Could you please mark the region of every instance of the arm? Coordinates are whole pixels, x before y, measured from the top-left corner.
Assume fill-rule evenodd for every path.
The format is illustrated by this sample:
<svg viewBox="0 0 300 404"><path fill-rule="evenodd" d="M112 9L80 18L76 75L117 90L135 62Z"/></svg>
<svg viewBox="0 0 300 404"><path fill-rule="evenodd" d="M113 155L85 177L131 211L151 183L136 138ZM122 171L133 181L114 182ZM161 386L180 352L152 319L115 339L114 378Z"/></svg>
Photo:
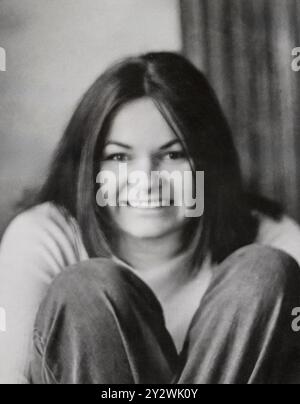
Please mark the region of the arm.
<svg viewBox="0 0 300 404"><path fill-rule="evenodd" d="M28 377L29 363L32 346L32 335L36 314L40 304L49 286L56 276L60 274L63 268L76 262L76 256L67 223L57 216L60 220L55 220L44 211L38 211L39 207L33 210L23 213L14 220L7 230L3 238L0 250L0 307L6 311L6 332L0 332L0 384L25 384L29 382Z"/></svg>

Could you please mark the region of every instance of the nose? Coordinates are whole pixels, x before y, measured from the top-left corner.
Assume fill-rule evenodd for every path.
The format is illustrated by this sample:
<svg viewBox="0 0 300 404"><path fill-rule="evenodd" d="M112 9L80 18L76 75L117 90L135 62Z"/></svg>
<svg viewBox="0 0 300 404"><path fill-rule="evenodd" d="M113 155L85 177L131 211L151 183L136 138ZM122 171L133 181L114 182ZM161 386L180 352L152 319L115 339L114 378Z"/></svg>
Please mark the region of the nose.
<svg viewBox="0 0 300 404"><path fill-rule="evenodd" d="M141 177L141 181L139 181L139 189L150 196L150 192L159 191L157 181L155 181L156 176L152 175L154 171L158 171L158 165L157 161L153 158L146 156L148 157L143 157L136 161L136 163L130 167L129 172L129 179L131 173L135 172L144 173ZM145 179L145 181L142 180Z"/></svg>
<svg viewBox="0 0 300 404"><path fill-rule="evenodd" d="M134 168L134 170L143 172L149 176L150 176L152 172L158 169L158 164L155 158L148 156L146 157L142 157L139 159L138 159L136 164Z"/></svg>

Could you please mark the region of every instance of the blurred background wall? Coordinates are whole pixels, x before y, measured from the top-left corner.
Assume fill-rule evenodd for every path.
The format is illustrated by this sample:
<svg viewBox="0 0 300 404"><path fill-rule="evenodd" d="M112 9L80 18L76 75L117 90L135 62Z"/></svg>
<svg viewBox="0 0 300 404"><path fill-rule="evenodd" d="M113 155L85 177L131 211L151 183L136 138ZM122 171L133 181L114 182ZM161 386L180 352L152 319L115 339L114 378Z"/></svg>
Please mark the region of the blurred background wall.
<svg viewBox="0 0 300 404"><path fill-rule="evenodd" d="M52 152L63 130L78 99L95 78L113 61L127 55L153 50L181 50L181 38L179 1L175 0L0 0L0 47L5 48L7 55L7 71L0 73L0 234L13 210L13 203L21 196L23 189L40 183L44 178L46 169Z"/></svg>
<svg viewBox="0 0 300 404"><path fill-rule="evenodd" d="M293 48L300 46L300 0L0 0L0 46L7 50L7 72L0 73L0 234L13 210L13 203L22 195L22 191L43 181L50 157L78 99L94 79L113 61L129 54L153 50L182 50L200 68L207 74L217 92L233 130L234 137L240 153L244 175L250 188L281 201L293 216L300 219L300 158L300 73L293 72L291 68Z"/></svg>
<svg viewBox="0 0 300 404"><path fill-rule="evenodd" d="M292 49L300 46L300 0L181 0L184 52L193 62L207 74L216 91L229 119L240 154L244 176L250 189L277 199L296 218L300 218L300 73L292 70Z"/></svg>

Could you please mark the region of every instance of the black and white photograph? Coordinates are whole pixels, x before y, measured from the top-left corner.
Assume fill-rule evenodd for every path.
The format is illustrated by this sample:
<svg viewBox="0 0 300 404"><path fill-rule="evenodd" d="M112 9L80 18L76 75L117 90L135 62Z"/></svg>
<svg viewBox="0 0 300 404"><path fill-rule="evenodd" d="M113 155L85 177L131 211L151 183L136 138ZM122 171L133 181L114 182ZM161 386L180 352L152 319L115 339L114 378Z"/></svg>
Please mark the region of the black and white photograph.
<svg viewBox="0 0 300 404"><path fill-rule="evenodd" d="M300 0L0 0L0 385L96 385L99 399L121 399L131 402L140 399L201 399L203 385L300 384Z"/></svg>

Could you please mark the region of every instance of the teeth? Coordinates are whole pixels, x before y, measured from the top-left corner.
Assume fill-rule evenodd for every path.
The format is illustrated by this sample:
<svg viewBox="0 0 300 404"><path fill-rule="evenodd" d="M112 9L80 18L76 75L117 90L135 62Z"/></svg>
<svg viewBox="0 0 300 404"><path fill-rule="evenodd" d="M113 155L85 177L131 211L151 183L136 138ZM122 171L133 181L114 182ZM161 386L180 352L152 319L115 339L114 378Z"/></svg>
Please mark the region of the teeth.
<svg viewBox="0 0 300 404"><path fill-rule="evenodd" d="M146 209L157 208L163 207L169 205L165 202L163 203L159 201L155 201L151 202L146 201L144 202L128 202L128 203L131 207L138 208L142 208Z"/></svg>

